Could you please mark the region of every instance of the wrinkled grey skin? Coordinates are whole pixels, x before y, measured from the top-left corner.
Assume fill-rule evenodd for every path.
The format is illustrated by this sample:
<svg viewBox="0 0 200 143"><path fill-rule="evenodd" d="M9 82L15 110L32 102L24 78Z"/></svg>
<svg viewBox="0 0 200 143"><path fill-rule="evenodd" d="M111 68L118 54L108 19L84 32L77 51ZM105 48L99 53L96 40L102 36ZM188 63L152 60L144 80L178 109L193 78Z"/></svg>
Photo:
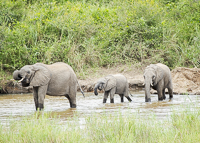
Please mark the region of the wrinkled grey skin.
<svg viewBox="0 0 200 143"><path fill-rule="evenodd" d="M114 94L119 94L119 95L121 98L121 102L124 102L124 95L130 102L132 101L129 96L128 93L128 83L126 77L120 74L115 74L117 75L109 75L105 77L98 80L98 81L95 85L94 90L94 94L97 95L98 95L97 89L102 90L104 90L104 96L103 103L106 103L109 93L110 95L110 103L114 103Z"/></svg>
<svg viewBox="0 0 200 143"><path fill-rule="evenodd" d="M40 109L40 110L44 108L44 99L46 94L52 96L63 96L67 97L70 103L70 107L72 108L76 108L76 102L77 82L77 78L72 68L68 65L64 63L60 62L49 65L46 65L41 63L37 63L33 65L26 65L19 70L14 71L13 76L14 80L21 80L22 86L26 87L29 86L33 86L33 93L36 110Z"/></svg>
<svg viewBox="0 0 200 143"><path fill-rule="evenodd" d="M168 88L169 96L170 99L173 98L173 88L171 74L170 70L166 65L159 63L157 64L150 64L150 66L147 66L144 72L144 76L145 90L145 102L151 102L150 90L151 86L154 90L157 90L158 96L158 100L161 101L165 99L166 99L165 93L165 89Z"/></svg>

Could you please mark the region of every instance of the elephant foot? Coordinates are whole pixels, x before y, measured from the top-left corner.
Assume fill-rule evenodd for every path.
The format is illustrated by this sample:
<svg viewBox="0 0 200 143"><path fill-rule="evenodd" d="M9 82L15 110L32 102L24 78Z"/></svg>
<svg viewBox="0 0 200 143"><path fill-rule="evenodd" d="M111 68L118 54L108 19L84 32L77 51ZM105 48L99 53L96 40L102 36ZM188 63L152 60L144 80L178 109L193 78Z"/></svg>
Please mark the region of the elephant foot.
<svg viewBox="0 0 200 143"><path fill-rule="evenodd" d="M131 102L132 102L132 99L129 97L127 97L128 101Z"/></svg>
<svg viewBox="0 0 200 143"><path fill-rule="evenodd" d="M43 108L38 108L40 107L36 108L36 111L41 111L42 109Z"/></svg>
<svg viewBox="0 0 200 143"><path fill-rule="evenodd" d="M41 111L44 107L44 105L40 103L39 103L37 107L36 106L36 111Z"/></svg>
<svg viewBox="0 0 200 143"><path fill-rule="evenodd" d="M72 108L76 108L76 104L71 104L70 107Z"/></svg>
<svg viewBox="0 0 200 143"><path fill-rule="evenodd" d="M169 97L169 101L172 101L173 99L173 95Z"/></svg>
<svg viewBox="0 0 200 143"><path fill-rule="evenodd" d="M147 98L149 99L145 99L145 102L151 102L151 98Z"/></svg>
<svg viewBox="0 0 200 143"><path fill-rule="evenodd" d="M35 107L36 111L39 110L39 107L35 106L37 107Z"/></svg>
<svg viewBox="0 0 200 143"><path fill-rule="evenodd" d="M106 103L107 99L104 98L103 101L103 103Z"/></svg>
<svg viewBox="0 0 200 143"><path fill-rule="evenodd" d="M112 99L111 98L110 103L114 103L114 99Z"/></svg>

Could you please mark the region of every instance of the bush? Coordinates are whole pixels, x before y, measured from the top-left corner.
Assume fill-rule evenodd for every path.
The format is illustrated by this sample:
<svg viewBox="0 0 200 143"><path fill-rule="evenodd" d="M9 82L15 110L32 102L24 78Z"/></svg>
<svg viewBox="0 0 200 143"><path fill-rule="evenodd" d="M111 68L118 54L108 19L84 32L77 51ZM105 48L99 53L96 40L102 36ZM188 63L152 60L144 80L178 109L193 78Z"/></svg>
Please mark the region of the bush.
<svg viewBox="0 0 200 143"><path fill-rule="evenodd" d="M49 1L45 0L39 1L34 0L20 1L7 1L3 0L1 3L1 11L4 15L1 15L0 31L0 59L2 64L7 64L16 68L20 68L26 64L33 64L37 62L52 63L59 61L67 62L77 71L88 67L107 66L118 64L141 62L142 63L152 63L161 62L166 64L170 67L183 66L191 67L195 66L199 67L198 62L200 58L199 28L200 4L196 1L182 0L184 1L172 0L168 1L164 0L150 0L146 1L142 0L130 1L115 0L109 1L104 0L100 1L94 0L83 1L75 0L68 1L62 0L53 0Z"/></svg>

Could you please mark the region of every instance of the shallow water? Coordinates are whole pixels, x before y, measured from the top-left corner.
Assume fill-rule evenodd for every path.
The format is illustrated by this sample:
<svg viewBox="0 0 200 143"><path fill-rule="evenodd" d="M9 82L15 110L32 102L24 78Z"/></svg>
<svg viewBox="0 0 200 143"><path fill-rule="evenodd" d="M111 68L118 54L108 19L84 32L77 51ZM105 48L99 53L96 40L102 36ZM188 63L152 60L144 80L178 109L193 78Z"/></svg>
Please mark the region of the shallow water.
<svg viewBox="0 0 200 143"><path fill-rule="evenodd" d="M89 116L95 113L116 112L121 111L119 112L124 112L128 111L132 113L136 113L137 111L141 115L147 115L152 113L158 117L158 119L166 118L172 113L172 109L176 109L180 110L183 104L185 106L194 103L200 103L200 95L174 95L173 100L169 100L169 95L166 95L167 99L163 101L158 101L158 95L151 95L151 103L145 103L144 91L132 93L133 97L131 96L132 102L128 102L128 100L124 97L124 103L120 103L120 97L117 95L115 95L114 102L116 102L111 104L109 98L106 104L103 104L103 92L96 96L92 93L85 93L85 99L80 92L77 95L77 108L73 109L69 108L69 103L67 98L60 96L50 96L46 95L44 105L45 107L43 112L47 112L51 111L53 115L55 113L60 116L61 121L67 121L68 118L74 116L75 112L78 112L80 120L81 121L82 115ZM24 115L31 115L35 113L35 108L33 96L32 94L14 94L8 95L0 95L0 122L3 124L10 120L11 117L17 120L21 119ZM180 108L175 108L179 106Z"/></svg>

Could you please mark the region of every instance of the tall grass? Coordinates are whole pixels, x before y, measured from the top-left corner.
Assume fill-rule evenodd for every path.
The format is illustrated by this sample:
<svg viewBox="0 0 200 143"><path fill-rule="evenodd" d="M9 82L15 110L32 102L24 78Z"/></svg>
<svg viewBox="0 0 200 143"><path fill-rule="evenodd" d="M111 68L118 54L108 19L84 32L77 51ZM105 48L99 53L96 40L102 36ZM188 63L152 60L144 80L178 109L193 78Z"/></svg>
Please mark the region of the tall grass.
<svg viewBox="0 0 200 143"><path fill-rule="evenodd" d="M35 115L25 117L21 120L19 121L15 121L11 122L9 126L3 127L5 126L1 126L0 131L1 136L0 137L0 142L14 142L12 143L19 142L26 142L37 143L41 142L46 143L51 143L56 142L54 143L61 142L81 142L85 140L82 136L82 134L84 135L80 129L76 127L75 123L69 123L63 127L58 123L60 122L59 118L55 118L55 116L53 116L47 113L42 114L40 113L33 114Z"/></svg>
<svg viewBox="0 0 200 143"><path fill-rule="evenodd" d="M164 63L171 67L180 66L186 66L190 67L195 66L199 67L198 62L200 58L199 54L200 52L199 44L200 32L199 27L200 5L199 1L183 0L109 0L43 0L39 1L35 0L1 0L0 5L0 65L5 69L4 65L6 64L12 67L19 68L27 64L33 64L37 62L41 62L49 64L58 61L62 61L69 64L77 71L90 67L105 66L113 65L121 63L134 63L139 62L144 63L149 62L153 63L158 62Z"/></svg>
<svg viewBox="0 0 200 143"><path fill-rule="evenodd" d="M192 110L195 108L185 108L184 111L174 111L171 117L167 118L163 120L159 120L154 116L146 117L140 116L137 114L125 113L127 114L116 113L111 115L110 113L99 114L95 114L85 118L86 123L80 127L78 120L78 118L74 117L66 123L61 123L58 117L53 117L49 114L45 113L39 116L38 113L35 114L30 117L26 117L19 121L15 121L6 126L1 125L0 130L0 142L49 142L93 142L91 143L110 142L114 143L117 142L131 143L136 142L158 142L162 143L169 142L200 142L200 119L200 112L198 109Z"/></svg>

